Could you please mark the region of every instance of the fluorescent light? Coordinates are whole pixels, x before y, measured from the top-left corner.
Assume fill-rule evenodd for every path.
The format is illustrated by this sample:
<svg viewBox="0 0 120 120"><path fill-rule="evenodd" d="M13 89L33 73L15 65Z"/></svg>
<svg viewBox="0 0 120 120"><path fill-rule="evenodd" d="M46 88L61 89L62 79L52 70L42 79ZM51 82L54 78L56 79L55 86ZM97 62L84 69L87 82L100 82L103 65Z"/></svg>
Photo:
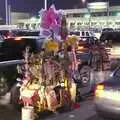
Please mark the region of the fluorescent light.
<svg viewBox="0 0 120 120"><path fill-rule="evenodd" d="M91 9L106 9L108 7L108 3L106 2L91 2L93 3L88 3L88 8Z"/></svg>

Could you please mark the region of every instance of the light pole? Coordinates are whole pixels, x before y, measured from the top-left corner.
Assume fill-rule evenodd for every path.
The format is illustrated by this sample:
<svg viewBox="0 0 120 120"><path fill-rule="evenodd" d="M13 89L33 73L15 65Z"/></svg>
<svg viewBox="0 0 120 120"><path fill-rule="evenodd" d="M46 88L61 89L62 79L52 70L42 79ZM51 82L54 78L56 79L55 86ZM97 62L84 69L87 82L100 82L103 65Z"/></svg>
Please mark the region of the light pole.
<svg viewBox="0 0 120 120"><path fill-rule="evenodd" d="M92 17L91 12L89 8L86 9L88 9L89 17L89 28L88 26L89 30L91 27L91 23Z"/></svg>
<svg viewBox="0 0 120 120"><path fill-rule="evenodd" d="M109 19L110 13L109 15L110 12L110 8L109 10L110 6L109 0L108 0L107 5L107 26L109 29Z"/></svg>
<svg viewBox="0 0 120 120"><path fill-rule="evenodd" d="M8 25L8 0L5 0L5 6L6 18L6 25Z"/></svg>
<svg viewBox="0 0 120 120"><path fill-rule="evenodd" d="M44 9L47 10L47 0L44 0Z"/></svg>
<svg viewBox="0 0 120 120"><path fill-rule="evenodd" d="M11 22L11 5L8 5L8 23L10 26Z"/></svg>

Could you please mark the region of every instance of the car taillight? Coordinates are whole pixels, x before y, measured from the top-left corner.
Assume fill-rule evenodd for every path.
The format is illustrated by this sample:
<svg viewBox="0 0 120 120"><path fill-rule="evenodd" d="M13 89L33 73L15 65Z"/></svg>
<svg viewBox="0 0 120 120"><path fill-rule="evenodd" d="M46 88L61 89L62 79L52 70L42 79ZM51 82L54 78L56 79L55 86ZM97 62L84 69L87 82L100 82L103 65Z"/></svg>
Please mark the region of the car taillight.
<svg viewBox="0 0 120 120"><path fill-rule="evenodd" d="M78 46L78 50L80 50L84 49L84 46Z"/></svg>
<svg viewBox="0 0 120 120"><path fill-rule="evenodd" d="M96 89L99 90L103 90L104 89L104 85L97 85Z"/></svg>
<svg viewBox="0 0 120 120"><path fill-rule="evenodd" d="M98 97L102 97L102 93L103 91L105 86L102 84L100 84L96 86L95 92L95 96Z"/></svg>

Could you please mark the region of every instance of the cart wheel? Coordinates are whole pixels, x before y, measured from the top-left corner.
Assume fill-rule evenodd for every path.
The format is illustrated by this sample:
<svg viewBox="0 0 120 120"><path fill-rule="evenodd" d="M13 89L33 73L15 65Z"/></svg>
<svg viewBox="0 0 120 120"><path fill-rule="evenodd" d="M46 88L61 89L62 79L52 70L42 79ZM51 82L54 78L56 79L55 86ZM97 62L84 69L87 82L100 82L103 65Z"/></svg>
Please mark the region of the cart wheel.
<svg viewBox="0 0 120 120"><path fill-rule="evenodd" d="M80 69L81 81L82 86L85 87L89 84L90 80L91 68L90 67L86 65L87 66L84 66Z"/></svg>

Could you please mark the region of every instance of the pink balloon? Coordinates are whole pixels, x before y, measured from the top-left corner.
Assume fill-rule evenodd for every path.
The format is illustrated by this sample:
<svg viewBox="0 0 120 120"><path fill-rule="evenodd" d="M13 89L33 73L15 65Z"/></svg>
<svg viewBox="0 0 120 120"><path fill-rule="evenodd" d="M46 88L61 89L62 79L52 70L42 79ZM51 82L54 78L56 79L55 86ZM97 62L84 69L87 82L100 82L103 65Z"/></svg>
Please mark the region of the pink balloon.
<svg viewBox="0 0 120 120"><path fill-rule="evenodd" d="M46 11L45 10L41 18L41 27L45 29L49 29L49 24L47 18L48 14L47 16L48 12Z"/></svg>
<svg viewBox="0 0 120 120"><path fill-rule="evenodd" d="M57 11L56 10L54 5L53 5L46 11L42 11L41 28L42 27L44 29L49 30L47 31L52 30L56 36L60 36L60 32L61 22L63 14L63 12L61 10ZM45 35L50 33L46 31L43 31L43 35L44 33Z"/></svg>

